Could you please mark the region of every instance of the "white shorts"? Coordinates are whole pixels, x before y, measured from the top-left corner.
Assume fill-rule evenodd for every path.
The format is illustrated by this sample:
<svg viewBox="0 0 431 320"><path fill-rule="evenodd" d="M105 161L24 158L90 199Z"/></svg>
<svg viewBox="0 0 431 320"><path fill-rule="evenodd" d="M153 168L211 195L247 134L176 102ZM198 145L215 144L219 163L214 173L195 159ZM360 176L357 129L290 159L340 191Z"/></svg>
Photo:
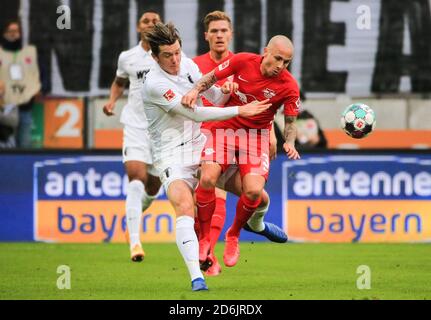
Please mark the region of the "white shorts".
<svg viewBox="0 0 431 320"><path fill-rule="evenodd" d="M201 134L199 137L189 142L177 147L172 150L171 154L176 155L175 157L166 157L155 163L154 166L160 173L159 177L167 193L170 184L176 180L182 180L185 182L194 190L197 186L199 179L200 156L206 141L206 137Z"/></svg>
<svg viewBox="0 0 431 320"><path fill-rule="evenodd" d="M142 129L129 126L125 125L123 132L123 148L122 152L123 158L123 163L126 163L128 161L138 161L147 164L148 168L148 173L154 176L158 176L159 172L154 168L153 163L152 150L150 137L147 129Z"/></svg>

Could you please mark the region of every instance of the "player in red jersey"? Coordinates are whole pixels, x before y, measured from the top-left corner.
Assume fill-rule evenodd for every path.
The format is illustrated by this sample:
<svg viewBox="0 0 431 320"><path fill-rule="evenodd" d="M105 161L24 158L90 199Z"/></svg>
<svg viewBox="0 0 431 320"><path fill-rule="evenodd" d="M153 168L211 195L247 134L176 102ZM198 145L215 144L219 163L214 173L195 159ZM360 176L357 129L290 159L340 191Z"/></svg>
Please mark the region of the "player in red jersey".
<svg viewBox="0 0 431 320"><path fill-rule="evenodd" d="M253 101L269 99L272 106L260 115L247 119L236 117L226 121L218 122L212 126L212 132L216 142L209 140L203 151L200 185L204 190L203 197L211 198L214 192L214 187L219 177L230 165L232 157L236 158L241 176L242 193L237 205L237 210L233 224L226 233L226 245L224 253L224 261L226 266L233 266L237 263L239 256L239 246L238 242L241 229L246 223L261 202L263 189L269 172L269 132L277 109L283 106L285 117L285 140L284 149L290 159L299 159L299 155L295 148L294 143L296 136L296 127L294 123L299 110L300 101L298 84L291 74L286 69L292 59L294 48L290 40L284 36L274 36L265 48L263 56L249 53L239 53L203 77L189 93L183 97L182 102L184 106L193 107L200 93L208 89L219 80L234 75L233 81L239 84L238 90L232 94L226 105L242 105ZM221 129L225 129L221 138L217 135Z"/></svg>
<svg viewBox="0 0 431 320"><path fill-rule="evenodd" d="M232 58L234 54L228 48L233 36L231 20L226 13L219 11L214 11L207 14L204 19L205 33L205 40L208 42L210 51L205 54L195 57L193 60L199 67L202 74L206 74L212 71L220 64L228 59ZM203 221L210 226L209 237L200 240L200 250L207 250L208 246L210 249L210 254L214 257L212 260L212 265L206 272L207 275L217 275L221 272L221 268L214 254L214 249L224 225L226 214L226 191L215 187L215 199L211 209L213 212L212 217L208 217L210 221ZM201 128L202 131L210 130L212 122L203 122ZM221 86L229 79L221 79L215 84ZM212 106L211 103L202 98L204 106ZM204 254L200 252L200 257Z"/></svg>
<svg viewBox="0 0 431 320"><path fill-rule="evenodd" d="M223 189L236 194L240 193L241 188L240 183L241 181L234 176L238 174L236 165L219 181L220 188L215 187L215 200L202 209L198 200L198 213L202 213L202 210L208 211L210 214L199 214L202 222L209 227L209 237L205 238L200 238L200 253L201 261L205 261L208 256L212 264L206 272L206 275L215 276L221 272L221 267L214 253L214 249L223 228L226 216L226 193ZM232 27L231 20L225 12L218 11L214 11L207 14L204 19L205 33L205 38L209 45L210 52L194 58L194 60L203 74L207 74L219 65L225 61L232 58L234 54L229 49L229 45L232 39ZM247 230L264 236L272 241L279 242L283 242L287 241L287 237L281 229L271 223L263 222L263 218L267 211L269 206L269 198L265 193L265 200L255 213L248 223ZM273 130L271 130L271 146L270 157L275 158L277 141ZM209 131L214 123L211 122L202 123L201 129ZM221 79L217 81L216 85L221 86L230 79ZM212 106L209 102L202 98L205 106ZM199 187L196 191L196 195L198 199L200 198ZM201 223L196 223L197 230ZM202 221L206 219L209 221Z"/></svg>

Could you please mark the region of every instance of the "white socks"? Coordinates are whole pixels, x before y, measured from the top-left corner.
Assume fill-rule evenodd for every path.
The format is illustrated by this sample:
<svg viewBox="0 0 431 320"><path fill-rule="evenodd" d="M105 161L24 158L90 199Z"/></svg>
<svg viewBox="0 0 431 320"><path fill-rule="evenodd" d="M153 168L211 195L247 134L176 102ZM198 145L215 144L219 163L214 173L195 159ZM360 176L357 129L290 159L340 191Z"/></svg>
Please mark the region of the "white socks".
<svg viewBox="0 0 431 320"><path fill-rule="evenodd" d="M204 278L202 273L200 269L199 260L199 245L197 237L194 228L194 219L188 216L181 216L176 219L176 242L180 252L183 257L190 274L191 279L192 281L198 278Z"/></svg>
<svg viewBox="0 0 431 320"><path fill-rule="evenodd" d="M265 227L263 221L264 221L264 217L267 212L269 208L270 202L268 198L268 204L263 208L257 208L256 210L247 222L251 229L257 232L259 232L263 231Z"/></svg>
<svg viewBox="0 0 431 320"><path fill-rule="evenodd" d="M127 188L126 207L127 227L129 232L130 242L131 249L138 244L140 245L140 229L142 209L142 199L144 191L144 184L139 180L134 180L129 183Z"/></svg>
<svg viewBox="0 0 431 320"><path fill-rule="evenodd" d="M142 212L145 212L151 205L153 201L157 198L157 193L155 196L151 196L146 193L145 189L143 190L142 203Z"/></svg>

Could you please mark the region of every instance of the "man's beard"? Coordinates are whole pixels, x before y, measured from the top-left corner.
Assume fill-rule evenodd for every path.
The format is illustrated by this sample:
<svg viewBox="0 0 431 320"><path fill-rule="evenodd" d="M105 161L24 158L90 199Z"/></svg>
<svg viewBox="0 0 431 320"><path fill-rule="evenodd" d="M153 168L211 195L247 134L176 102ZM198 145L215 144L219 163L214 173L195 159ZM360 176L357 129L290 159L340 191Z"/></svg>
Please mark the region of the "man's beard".
<svg viewBox="0 0 431 320"><path fill-rule="evenodd" d="M4 50L11 51L17 51L22 49L22 38L20 38L14 41L9 41L2 37L1 40L1 46L2 46Z"/></svg>

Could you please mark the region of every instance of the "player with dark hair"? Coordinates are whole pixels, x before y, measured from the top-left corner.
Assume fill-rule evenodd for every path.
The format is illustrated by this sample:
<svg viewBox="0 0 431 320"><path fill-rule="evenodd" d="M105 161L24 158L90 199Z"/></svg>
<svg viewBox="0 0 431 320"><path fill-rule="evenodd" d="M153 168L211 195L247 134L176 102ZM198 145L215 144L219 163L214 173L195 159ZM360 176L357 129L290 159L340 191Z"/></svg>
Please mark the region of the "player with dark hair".
<svg viewBox="0 0 431 320"><path fill-rule="evenodd" d="M202 76L196 64L192 60L181 56L181 38L173 25L157 23L153 29L145 34L146 39L150 45L153 57L157 63L148 75L143 88L143 96L153 150L153 161L166 192L168 198L176 213L176 243L188 269L192 283L192 291L208 290L200 268L199 261L199 244L194 228L195 205L194 200L194 190L198 184L197 172L199 168L201 154L207 138L200 131L200 122L214 120L224 120L234 117L251 117L265 111L270 106L267 99L238 107L234 106L222 108L214 107L197 107L193 109L184 107L181 103L182 95L190 90L199 80ZM205 93L205 97L215 105L224 105L229 95L224 94L231 92L225 88L213 87Z"/></svg>

